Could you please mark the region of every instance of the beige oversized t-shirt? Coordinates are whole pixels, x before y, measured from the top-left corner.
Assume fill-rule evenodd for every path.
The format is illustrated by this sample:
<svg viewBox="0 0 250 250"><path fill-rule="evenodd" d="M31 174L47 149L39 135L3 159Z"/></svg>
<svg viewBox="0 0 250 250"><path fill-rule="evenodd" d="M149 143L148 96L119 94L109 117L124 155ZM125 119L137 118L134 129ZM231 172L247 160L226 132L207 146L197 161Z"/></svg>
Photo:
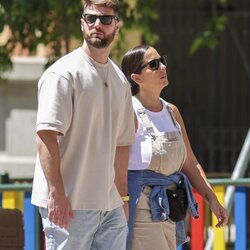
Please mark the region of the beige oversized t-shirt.
<svg viewBox="0 0 250 250"><path fill-rule="evenodd" d="M122 201L114 183L115 172L114 171L114 159L116 146L122 146L131 145L134 141L135 132L130 87L125 77L118 67L109 59L108 63L104 65L95 62L85 54L81 48L79 48L60 59L45 72L38 83L38 98L37 131L44 130L52 130L60 132L63 136L58 136L59 145L61 157L61 172L66 194L70 201L74 210L101 210L108 211L122 205ZM48 186L40 164L39 157L37 157L34 178L32 196L32 203L38 206L47 207L48 192Z"/></svg>

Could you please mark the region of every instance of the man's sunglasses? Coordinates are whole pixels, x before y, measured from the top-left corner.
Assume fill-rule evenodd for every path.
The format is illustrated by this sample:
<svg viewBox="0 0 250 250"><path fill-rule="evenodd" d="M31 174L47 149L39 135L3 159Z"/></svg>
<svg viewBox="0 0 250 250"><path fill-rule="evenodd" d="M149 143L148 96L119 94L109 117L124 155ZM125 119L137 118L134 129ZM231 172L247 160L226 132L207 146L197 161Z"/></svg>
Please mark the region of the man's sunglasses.
<svg viewBox="0 0 250 250"><path fill-rule="evenodd" d="M87 14L83 14L82 16L85 22L89 24L91 24L95 23L97 19L99 19L101 23L105 25L109 25L111 24L113 19L117 20L118 22L119 20L120 19L116 16L110 15L99 15Z"/></svg>
<svg viewBox="0 0 250 250"><path fill-rule="evenodd" d="M149 66L151 70L155 71L158 70L158 69L160 65L160 63L161 63L166 66L167 66L167 57L164 55L157 59L154 59L146 63L140 67L138 68L137 72L138 72L142 71L145 67Z"/></svg>

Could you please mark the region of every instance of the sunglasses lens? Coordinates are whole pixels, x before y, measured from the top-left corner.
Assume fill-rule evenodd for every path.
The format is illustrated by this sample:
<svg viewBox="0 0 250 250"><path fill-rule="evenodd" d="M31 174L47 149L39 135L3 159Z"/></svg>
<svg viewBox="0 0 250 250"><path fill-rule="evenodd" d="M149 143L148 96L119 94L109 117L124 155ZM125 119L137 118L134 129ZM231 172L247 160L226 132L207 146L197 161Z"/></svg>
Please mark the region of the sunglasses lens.
<svg viewBox="0 0 250 250"><path fill-rule="evenodd" d="M106 25L110 25L112 22L113 17L111 16L105 15L107 16L101 16L99 17L102 24Z"/></svg>
<svg viewBox="0 0 250 250"><path fill-rule="evenodd" d="M167 66L167 60L166 56L162 56L160 59L162 64L165 64L163 65Z"/></svg>
<svg viewBox="0 0 250 250"><path fill-rule="evenodd" d="M94 23L96 21L97 17L96 15L85 14L84 17L85 21L88 23Z"/></svg>
<svg viewBox="0 0 250 250"><path fill-rule="evenodd" d="M156 59L149 62L150 69L151 68L153 70L158 70L159 66L159 61L160 60Z"/></svg>

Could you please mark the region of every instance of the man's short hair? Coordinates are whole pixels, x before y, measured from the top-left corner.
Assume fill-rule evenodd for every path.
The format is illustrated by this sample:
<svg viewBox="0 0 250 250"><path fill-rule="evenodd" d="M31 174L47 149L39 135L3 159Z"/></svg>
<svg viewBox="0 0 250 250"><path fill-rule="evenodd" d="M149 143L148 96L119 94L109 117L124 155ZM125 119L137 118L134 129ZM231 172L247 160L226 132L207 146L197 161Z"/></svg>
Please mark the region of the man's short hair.
<svg viewBox="0 0 250 250"><path fill-rule="evenodd" d="M119 0L81 0L82 5L84 9L90 5L101 5L107 7L109 7L113 9L115 13L118 13L119 9Z"/></svg>

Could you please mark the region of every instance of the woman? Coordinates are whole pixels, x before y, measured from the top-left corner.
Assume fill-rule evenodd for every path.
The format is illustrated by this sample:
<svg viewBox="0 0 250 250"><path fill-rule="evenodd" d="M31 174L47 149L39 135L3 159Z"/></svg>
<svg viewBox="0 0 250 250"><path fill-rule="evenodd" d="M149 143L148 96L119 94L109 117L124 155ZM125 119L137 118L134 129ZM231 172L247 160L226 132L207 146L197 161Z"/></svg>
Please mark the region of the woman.
<svg viewBox="0 0 250 250"><path fill-rule="evenodd" d="M122 70L130 83L133 97L133 104L136 116L137 129L136 140L130 151L128 181L130 197L129 205L130 209L128 243L127 249L140 250L147 250L155 249L159 250L176 249L176 244L187 242L183 220L178 222L171 219L171 206L170 201L166 193L168 189L177 189L179 179L183 177L188 198L188 210L193 217L198 217L197 205L190 190L189 180L192 185L203 197L208 203L212 211L218 219L217 227L223 226L227 223L228 217L226 210L219 202L214 192L208 182L202 167L197 160L191 148L182 117L176 106L161 99L160 96L162 89L168 85L166 56L161 57L153 47L142 45L134 48L126 53L122 60Z"/></svg>

